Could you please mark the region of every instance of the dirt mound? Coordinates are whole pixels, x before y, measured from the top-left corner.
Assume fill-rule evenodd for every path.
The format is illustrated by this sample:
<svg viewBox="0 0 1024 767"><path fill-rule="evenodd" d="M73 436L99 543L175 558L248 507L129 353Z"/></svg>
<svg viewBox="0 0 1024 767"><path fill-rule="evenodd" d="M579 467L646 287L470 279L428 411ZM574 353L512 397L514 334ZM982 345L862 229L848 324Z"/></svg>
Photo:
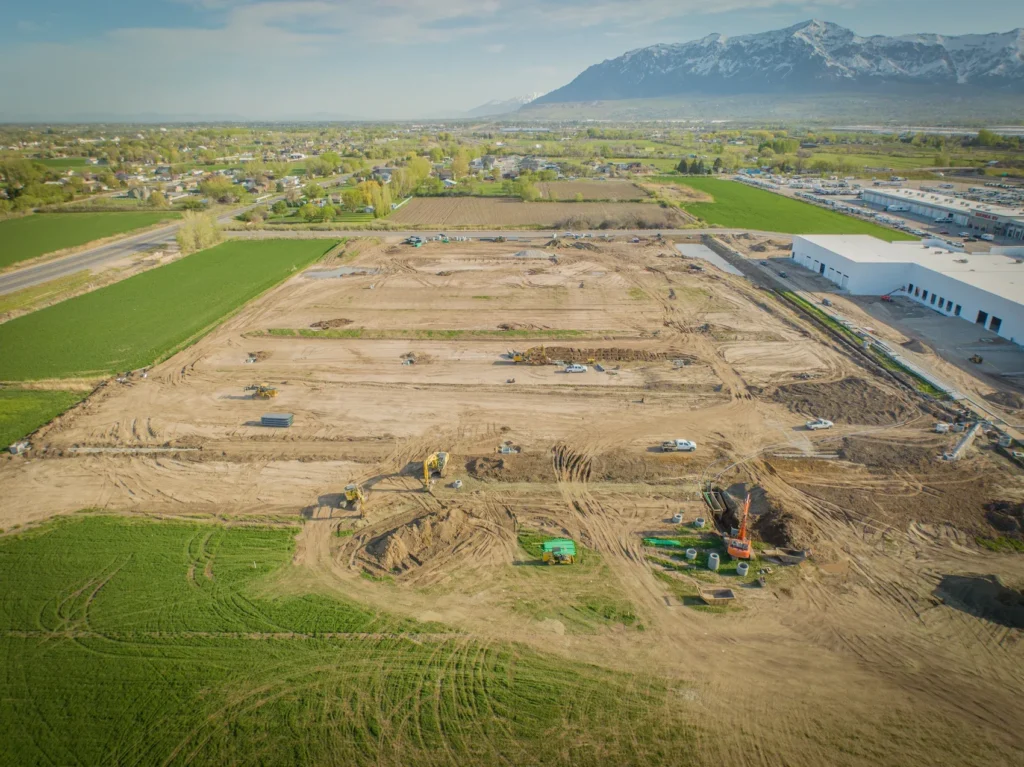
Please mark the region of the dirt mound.
<svg viewBox="0 0 1024 767"><path fill-rule="evenodd" d="M1024 628L1024 592L1006 586L995 576L961 575L945 575L933 592L949 606L1008 627Z"/></svg>
<svg viewBox="0 0 1024 767"><path fill-rule="evenodd" d="M455 273L454 272L449 270L444 270L437 272L437 276L451 276Z"/></svg>
<svg viewBox="0 0 1024 767"><path fill-rule="evenodd" d="M469 459L466 464L466 469L469 475L477 479L506 482L550 482L554 477L551 457L547 455L520 453L501 456L482 456Z"/></svg>
<svg viewBox="0 0 1024 767"><path fill-rule="evenodd" d="M1024 503L1015 503L1007 501L997 501L985 505L985 518L992 527L1003 535L1008 535L1020 539L1024 530Z"/></svg>
<svg viewBox="0 0 1024 767"><path fill-rule="evenodd" d="M352 320L345 318L339 318L330 320L318 321L310 324L310 328L315 329L330 329L343 327L352 324Z"/></svg>
<svg viewBox="0 0 1024 767"><path fill-rule="evenodd" d="M501 323L497 325L498 330L508 331L531 330L541 330L548 329L548 326L538 325L531 323Z"/></svg>
<svg viewBox="0 0 1024 767"><path fill-rule="evenodd" d="M592 359L599 362L649 362L681 359L691 363L698 360L694 356L671 351L663 352L654 352L641 349L607 348L597 348L597 349L561 347L532 347L523 354L531 364L547 364L555 360L567 362L586 362Z"/></svg>
<svg viewBox="0 0 1024 767"><path fill-rule="evenodd" d="M452 548L461 538L465 537L467 521L465 512L459 509L454 509L421 517L404 526L392 530L374 540L366 546L366 553L375 558L379 567L390 572L404 572L421 565L426 558Z"/></svg>
<svg viewBox="0 0 1024 767"><path fill-rule="evenodd" d="M905 444L874 439L853 437L844 439L839 454L843 460L871 467L918 467L931 462L939 451L924 447L910 446Z"/></svg>
<svg viewBox="0 0 1024 767"><path fill-rule="evenodd" d="M780 387L773 395L774 401L784 404L793 412L812 417L824 418L839 423L875 425L888 425L905 420L915 414L915 409L896 395L881 389L860 378L852 377L835 382L825 383L798 383Z"/></svg>
<svg viewBox="0 0 1024 767"><path fill-rule="evenodd" d="M250 359L254 362L260 362L264 361L270 357L270 353L265 351L257 351L253 352L249 352L248 355Z"/></svg>
<svg viewBox="0 0 1024 767"><path fill-rule="evenodd" d="M919 353L927 353L931 350L917 339L912 339L901 344L902 347L912 352Z"/></svg>
<svg viewBox="0 0 1024 767"><path fill-rule="evenodd" d="M428 364L433 361L433 356L423 353L417 353L410 351L400 356L400 358L404 363L420 365Z"/></svg>
<svg viewBox="0 0 1024 767"><path fill-rule="evenodd" d="M750 251L761 253L768 251L768 245L764 243L759 243L750 247Z"/></svg>
<svg viewBox="0 0 1024 767"><path fill-rule="evenodd" d="M1024 410L1024 395L1014 392L1007 392L1001 391L983 395L985 399L994 404L1001 407L1014 410Z"/></svg>
<svg viewBox="0 0 1024 767"><path fill-rule="evenodd" d="M490 564L505 560L509 557L515 534L515 521L511 514L495 512L486 518L460 508L450 508L426 514L373 537L363 546L359 559L372 570L378 570L397 575L414 572L435 571L461 563Z"/></svg>

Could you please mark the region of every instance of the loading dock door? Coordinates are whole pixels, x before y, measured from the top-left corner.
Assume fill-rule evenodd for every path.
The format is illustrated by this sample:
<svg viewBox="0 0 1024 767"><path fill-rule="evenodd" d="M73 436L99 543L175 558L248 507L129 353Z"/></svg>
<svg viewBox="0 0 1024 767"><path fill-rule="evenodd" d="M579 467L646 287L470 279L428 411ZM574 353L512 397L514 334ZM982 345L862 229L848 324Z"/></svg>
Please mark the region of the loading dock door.
<svg viewBox="0 0 1024 767"><path fill-rule="evenodd" d="M983 326L987 323L988 318L988 314L983 311L979 311L977 316L976 323Z"/></svg>
<svg viewBox="0 0 1024 767"><path fill-rule="evenodd" d="M849 276L844 274L841 281L841 289L845 290L848 288L849 280Z"/></svg>
<svg viewBox="0 0 1024 767"><path fill-rule="evenodd" d="M820 275L824 275L826 266L824 263L821 263L819 267L819 273Z"/></svg>

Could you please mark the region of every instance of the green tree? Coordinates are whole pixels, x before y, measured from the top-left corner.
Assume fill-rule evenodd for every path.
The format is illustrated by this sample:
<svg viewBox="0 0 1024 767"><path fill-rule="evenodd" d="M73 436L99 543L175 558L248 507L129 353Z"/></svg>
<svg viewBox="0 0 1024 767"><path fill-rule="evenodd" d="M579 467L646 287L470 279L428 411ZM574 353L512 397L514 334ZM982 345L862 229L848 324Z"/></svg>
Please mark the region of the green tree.
<svg viewBox="0 0 1024 767"><path fill-rule="evenodd" d="M687 174L689 172L686 158L682 158L676 168L679 173L683 174Z"/></svg>
<svg viewBox="0 0 1024 767"><path fill-rule="evenodd" d="M154 191L150 196L147 203L150 207L159 208L164 208L168 206L168 202L166 197L161 191Z"/></svg>
<svg viewBox="0 0 1024 767"><path fill-rule="evenodd" d="M178 229L176 239L182 254L186 255L212 246L222 240L223 234L213 214L199 212L187 211L183 215L181 224Z"/></svg>
<svg viewBox="0 0 1024 767"><path fill-rule="evenodd" d="M460 149L454 158L452 164L452 170L456 180L461 179L469 174L469 161L468 154L465 149Z"/></svg>
<svg viewBox="0 0 1024 767"><path fill-rule="evenodd" d="M273 205L271 209L274 214L279 215L285 215L288 211L288 207L287 203L283 200L277 200Z"/></svg>
<svg viewBox="0 0 1024 767"><path fill-rule="evenodd" d="M201 193L213 200L223 203L228 203L237 201L240 196L239 188L230 181L227 177L217 175L204 179L199 186Z"/></svg>
<svg viewBox="0 0 1024 767"><path fill-rule="evenodd" d="M321 198L326 197L326 191L319 184L311 183L303 187L303 195L309 200L321 199Z"/></svg>
<svg viewBox="0 0 1024 767"><path fill-rule="evenodd" d="M333 205L327 204L320 211L320 220L328 223L334 220L337 214L337 212Z"/></svg>
<svg viewBox="0 0 1024 767"><path fill-rule="evenodd" d="M305 222L313 222L319 217L320 213L319 208L311 203L307 203L298 208L298 214Z"/></svg>

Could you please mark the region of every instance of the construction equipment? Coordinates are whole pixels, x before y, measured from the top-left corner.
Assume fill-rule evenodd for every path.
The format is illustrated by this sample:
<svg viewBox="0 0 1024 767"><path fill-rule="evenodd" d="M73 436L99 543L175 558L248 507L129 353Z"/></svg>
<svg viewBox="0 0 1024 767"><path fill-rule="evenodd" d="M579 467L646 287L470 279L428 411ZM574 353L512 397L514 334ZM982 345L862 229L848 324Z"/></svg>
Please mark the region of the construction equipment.
<svg viewBox="0 0 1024 767"><path fill-rule="evenodd" d="M982 364L984 361L983 357L977 354L970 356L969 361L974 364Z"/></svg>
<svg viewBox="0 0 1024 767"><path fill-rule="evenodd" d="M733 559L750 560L752 552L748 527L749 515L749 511L751 500L749 493L744 503L743 511L738 534L736 538L726 538L727 552Z"/></svg>
<svg viewBox="0 0 1024 767"><path fill-rule="evenodd" d="M276 388L260 384L253 384L246 387L244 391L251 391L254 399L268 399L278 397L278 391Z"/></svg>
<svg viewBox="0 0 1024 767"><path fill-rule="evenodd" d="M427 457L423 462L423 478L424 488L429 490L432 477L436 474L439 477L443 479L446 475L450 457L449 453L443 452L436 452Z"/></svg>
<svg viewBox="0 0 1024 767"><path fill-rule="evenodd" d="M362 489L356 483L350 483L344 489L346 508L358 510L362 517L362 505L366 502L366 497Z"/></svg>
<svg viewBox="0 0 1024 767"><path fill-rule="evenodd" d="M577 553L574 541L567 539L554 539L542 543L542 558L545 563L549 565L564 564L575 564Z"/></svg>

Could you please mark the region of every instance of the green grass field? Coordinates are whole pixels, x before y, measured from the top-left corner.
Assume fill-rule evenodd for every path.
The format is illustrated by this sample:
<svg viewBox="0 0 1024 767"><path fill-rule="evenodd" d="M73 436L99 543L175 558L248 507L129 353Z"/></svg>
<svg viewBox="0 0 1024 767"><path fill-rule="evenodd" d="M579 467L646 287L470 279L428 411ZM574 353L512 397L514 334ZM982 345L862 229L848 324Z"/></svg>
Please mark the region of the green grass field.
<svg viewBox="0 0 1024 767"><path fill-rule="evenodd" d="M176 212L157 212L95 213L49 213L32 215L0 221L0 269L22 261L52 252L82 245L100 239L147 227L179 216Z"/></svg>
<svg viewBox="0 0 1024 767"><path fill-rule="evenodd" d="M69 157L65 158L59 158L31 159L31 162L38 163L52 169L58 169L81 168L86 166L87 162L87 158L83 157Z"/></svg>
<svg viewBox="0 0 1024 767"><path fill-rule="evenodd" d="M269 240L252 242L228 242L164 266L9 321L0 326L0 380L34 380L50 378L100 375L146 366L190 340L242 304L328 252L338 242L318 240L300 241Z"/></svg>
<svg viewBox="0 0 1024 767"><path fill-rule="evenodd" d="M737 182L712 178L664 176L653 179L658 183L670 183L688 187L705 192L715 198L713 203L686 203L683 207L688 212L712 225L794 234L867 234L889 241L917 239L912 236L871 223Z"/></svg>
<svg viewBox="0 0 1024 767"><path fill-rule="evenodd" d="M0 730L5 764L382 765L646 765L671 763L694 746L693 731L672 708L663 683L558 658L513 645L477 641L439 625L414 623L328 594L292 560L296 530L145 521L105 516L78 516L0 539L0 570L5 596L0 602Z"/></svg>
<svg viewBox="0 0 1024 767"><path fill-rule="evenodd" d="M3 389L0 393L0 450L31 433L83 399L86 393L54 390L25 390Z"/></svg>

